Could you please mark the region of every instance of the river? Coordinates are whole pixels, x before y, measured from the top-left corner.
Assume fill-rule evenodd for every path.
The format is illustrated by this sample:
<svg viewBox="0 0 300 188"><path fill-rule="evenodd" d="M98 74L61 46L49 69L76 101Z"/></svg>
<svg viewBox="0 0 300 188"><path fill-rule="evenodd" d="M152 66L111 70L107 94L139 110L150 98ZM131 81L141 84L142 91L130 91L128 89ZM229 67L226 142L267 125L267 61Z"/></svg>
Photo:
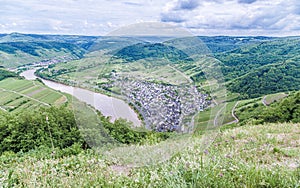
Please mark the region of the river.
<svg viewBox="0 0 300 188"><path fill-rule="evenodd" d="M92 106L96 109L100 111L104 116L110 116L112 121L117 120L115 119L121 118L126 119L132 122L136 126L140 126L141 122L138 118L137 114L135 112L127 103L122 100L115 98L106 96L106 95L90 91L85 89L69 86L51 81L43 79L41 79L45 85L53 89L69 94L83 102L84 102ZM27 80L33 80L37 78L34 74L35 69L31 69L23 72L20 76L24 76Z"/></svg>

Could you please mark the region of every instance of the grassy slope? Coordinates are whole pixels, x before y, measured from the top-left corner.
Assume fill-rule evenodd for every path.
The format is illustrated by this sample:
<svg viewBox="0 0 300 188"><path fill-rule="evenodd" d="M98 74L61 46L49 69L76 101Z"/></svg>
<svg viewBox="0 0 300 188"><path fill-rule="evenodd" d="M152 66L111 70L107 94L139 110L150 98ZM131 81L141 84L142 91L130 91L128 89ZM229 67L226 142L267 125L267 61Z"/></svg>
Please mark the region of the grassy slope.
<svg viewBox="0 0 300 188"><path fill-rule="evenodd" d="M204 187L296 187L300 185L300 173L299 169L300 153L300 147L299 136L300 124L285 124L248 125L232 129L228 129L218 134L213 144L203 152L203 145L200 137L197 137L192 140L187 148L174 155L170 160L160 164L135 168L122 164L115 158L111 158L89 151L84 152L76 156L72 155L68 157L54 157L60 155L51 152L50 150L37 150L24 154L18 155L7 153L0 157L0 185L15 185L18 183L26 187L89 187L93 186L104 187Z"/></svg>
<svg viewBox="0 0 300 188"><path fill-rule="evenodd" d="M279 101L288 96L288 95L289 94L280 92L281 93L269 94L271 95L266 95L263 97L253 98L255 99L238 100L236 99L237 95L231 95L227 97L227 102L225 102L226 106L225 111L220 118L224 118L223 121L223 125L228 124L234 124L236 123L234 118L232 115L232 111L234 111L234 113L237 117L238 119L242 119L243 121L246 119L250 118L251 114L250 115L248 111L244 113L244 110L255 105L257 105L258 109L256 110L262 110L267 107L264 106L263 101L269 106L269 105ZM211 109L207 109L204 111L199 113L196 117L196 130L201 130L201 127L206 127L209 120L210 120L211 116ZM215 114L218 110L219 109L214 109ZM219 108L218 105L217 107L213 107L215 108Z"/></svg>

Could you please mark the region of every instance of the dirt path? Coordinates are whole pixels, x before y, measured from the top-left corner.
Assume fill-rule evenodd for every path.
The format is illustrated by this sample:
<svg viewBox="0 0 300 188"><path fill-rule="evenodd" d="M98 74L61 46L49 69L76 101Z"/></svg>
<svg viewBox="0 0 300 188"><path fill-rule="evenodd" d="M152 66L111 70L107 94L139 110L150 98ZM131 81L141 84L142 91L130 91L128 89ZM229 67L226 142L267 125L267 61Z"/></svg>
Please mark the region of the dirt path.
<svg viewBox="0 0 300 188"><path fill-rule="evenodd" d="M0 106L0 109L4 111L8 111L7 110L3 108Z"/></svg>
<svg viewBox="0 0 300 188"><path fill-rule="evenodd" d="M239 120L235 114L234 111L235 113L235 109L239 103L239 102L238 100L232 109L232 117L234 117L235 121L233 122L238 123L239 121Z"/></svg>
<svg viewBox="0 0 300 188"><path fill-rule="evenodd" d="M267 106L266 101L266 97L268 96L264 96L262 100L263 101L261 101L264 106Z"/></svg>
<svg viewBox="0 0 300 188"><path fill-rule="evenodd" d="M18 95L20 95L24 97L32 100L37 102L46 106L50 106L50 105L44 102L40 101L36 99L26 95L12 90L9 90L1 88L0 89L3 91L14 93Z"/></svg>
<svg viewBox="0 0 300 188"><path fill-rule="evenodd" d="M235 108L236 108L239 102L238 100L232 109L231 113L232 117L236 120L227 123L223 125L228 125L234 123L238 123L239 121L239 120L235 114L234 111L235 113Z"/></svg>

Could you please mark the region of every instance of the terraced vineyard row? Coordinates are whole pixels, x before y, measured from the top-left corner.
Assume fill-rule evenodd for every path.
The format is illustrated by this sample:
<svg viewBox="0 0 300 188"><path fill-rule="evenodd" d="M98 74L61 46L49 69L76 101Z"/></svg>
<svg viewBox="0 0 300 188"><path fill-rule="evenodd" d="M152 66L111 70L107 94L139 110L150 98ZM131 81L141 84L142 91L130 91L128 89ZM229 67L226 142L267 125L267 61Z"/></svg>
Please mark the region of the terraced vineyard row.
<svg viewBox="0 0 300 188"><path fill-rule="evenodd" d="M39 106L49 106L52 104L56 105L60 105L67 102L68 100L66 96L45 86L41 83L37 81L30 81L11 78L0 81L0 106L2 110L9 111L17 111L20 109L31 109L35 108Z"/></svg>

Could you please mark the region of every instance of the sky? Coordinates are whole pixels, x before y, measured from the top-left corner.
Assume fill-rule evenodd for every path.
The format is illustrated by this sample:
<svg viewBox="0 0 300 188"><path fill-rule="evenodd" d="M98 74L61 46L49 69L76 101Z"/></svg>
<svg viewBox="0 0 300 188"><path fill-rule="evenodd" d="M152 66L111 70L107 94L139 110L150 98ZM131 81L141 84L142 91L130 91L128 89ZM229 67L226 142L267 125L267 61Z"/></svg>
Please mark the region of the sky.
<svg viewBox="0 0 300 188"><path fill-rule="evenodd" d="M45 34L66 34L89 35L106 35L115 30L131 24L149 22L160 22L180 27L196 35L255 35L278 36L298 36L300 33L300 0L0 0L0 33L9 33L13 32Z"/></svg>

